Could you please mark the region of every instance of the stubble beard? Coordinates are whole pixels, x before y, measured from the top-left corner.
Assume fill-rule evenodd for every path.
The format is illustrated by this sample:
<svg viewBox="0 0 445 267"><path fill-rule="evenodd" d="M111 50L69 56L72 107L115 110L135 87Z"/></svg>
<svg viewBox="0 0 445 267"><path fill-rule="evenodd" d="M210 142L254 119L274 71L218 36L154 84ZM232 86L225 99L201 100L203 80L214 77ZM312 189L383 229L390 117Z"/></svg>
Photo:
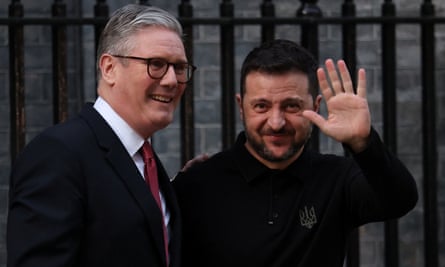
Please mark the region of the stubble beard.
<svg viewBox="0 0 445 267"><path fill-rule="evenodd" d="M256 140L250 133L246 126L245 122L243 121L245 132L246 139L248 143L257 154L262 158L270 162L282 162L287 160L291 158L302 149L311 137L312 129L312 124L310 124L306 136L303 141L299 142L294 141L286 152L281 156L275 156L267 147L265 143L261 140ZM263 130L260 132L260 136L270 131ZM286 131L283 127L283 129L276 133L286 133ZM294 137L295 132L291 133Z"/></svg>

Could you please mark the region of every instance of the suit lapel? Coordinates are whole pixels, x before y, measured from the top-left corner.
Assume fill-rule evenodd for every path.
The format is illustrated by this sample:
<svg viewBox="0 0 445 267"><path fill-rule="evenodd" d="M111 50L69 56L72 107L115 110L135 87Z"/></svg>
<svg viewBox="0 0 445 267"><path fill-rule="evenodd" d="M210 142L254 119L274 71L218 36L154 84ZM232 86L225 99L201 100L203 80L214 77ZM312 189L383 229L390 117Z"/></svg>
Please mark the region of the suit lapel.
<svg viewBox="0 0 445 267"><path fill-rule="evenodd" d="M117 174L117 175L124 183L126 187L145 216L159 252L164 262L165 260L165 255L163 243L162 215L149 189L140 174L134 162L128 154L123 145L110 127L95 109L91 105L87 105L80 115L85 119L96 135L99 144L106 152L106 157L110 164Z"/></svg>

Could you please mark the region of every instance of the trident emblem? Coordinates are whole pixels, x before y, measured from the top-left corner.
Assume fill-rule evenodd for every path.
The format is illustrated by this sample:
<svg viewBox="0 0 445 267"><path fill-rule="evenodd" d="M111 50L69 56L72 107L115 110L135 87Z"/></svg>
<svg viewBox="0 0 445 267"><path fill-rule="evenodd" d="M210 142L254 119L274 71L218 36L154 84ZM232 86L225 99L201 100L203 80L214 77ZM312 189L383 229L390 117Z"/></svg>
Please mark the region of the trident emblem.
<svg viewBox="0 0 445 267"><path fill-rule="evenodd" d="M300 209L299 213L301 225L309 229L311 229L317 222L317 220L314 207L312 206L309 210L307 206L304 206L304 209Z"/></svg>

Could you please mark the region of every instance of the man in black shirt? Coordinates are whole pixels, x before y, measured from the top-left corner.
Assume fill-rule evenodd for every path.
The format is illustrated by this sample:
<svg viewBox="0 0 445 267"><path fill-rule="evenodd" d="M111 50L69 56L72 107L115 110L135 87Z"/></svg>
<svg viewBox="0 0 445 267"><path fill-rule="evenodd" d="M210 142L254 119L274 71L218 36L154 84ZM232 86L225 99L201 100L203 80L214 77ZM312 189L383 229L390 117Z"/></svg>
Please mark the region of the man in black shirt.
<svg viewBox="0 0 445 267"><path fill-rule="evenodd" d="M275 40L253 50L244 61L241 72L241 93L236 96L245 130L240 133L234 146L179 174L174 182L183 216L183 267L228 267L238 266L246 267L297 266L306 267L343 266L347 237L355 227L368 223L401 217L414 207L418 198L415 181L404 165L385 148L372 126L366 95L366 79L364 69L359 69L356 93L344 61L340 60L336 64L329 58L325 63L326 72L317 66L315 59L304 49L291 41ZM311 133L312 123L316 124L323 133L344 145L352 157L325 155L309 149L306 145ZM326 119L318 114L322 96L317 94L319 86L326 103L328 114Z"/></svg>

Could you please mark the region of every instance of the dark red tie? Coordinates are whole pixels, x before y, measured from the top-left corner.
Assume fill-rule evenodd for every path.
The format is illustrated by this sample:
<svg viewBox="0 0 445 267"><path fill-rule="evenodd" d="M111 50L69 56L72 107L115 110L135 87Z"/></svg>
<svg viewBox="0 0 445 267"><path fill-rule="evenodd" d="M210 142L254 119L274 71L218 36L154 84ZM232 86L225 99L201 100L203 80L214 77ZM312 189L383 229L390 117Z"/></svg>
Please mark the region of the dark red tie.
<svg viewBox="0 0 445 267"><path fill-rule="evenodd" d="M144 162L144 173L145 179L158 206L161 212L162 216L163 233L165 250L167 262L167 267L169 262L168 249L168 242L167 229L164 220L164 216L161 203L158 178L156 163L154 157L153 151L151 145L146 141L145 141L140 151Z"/></svg>

